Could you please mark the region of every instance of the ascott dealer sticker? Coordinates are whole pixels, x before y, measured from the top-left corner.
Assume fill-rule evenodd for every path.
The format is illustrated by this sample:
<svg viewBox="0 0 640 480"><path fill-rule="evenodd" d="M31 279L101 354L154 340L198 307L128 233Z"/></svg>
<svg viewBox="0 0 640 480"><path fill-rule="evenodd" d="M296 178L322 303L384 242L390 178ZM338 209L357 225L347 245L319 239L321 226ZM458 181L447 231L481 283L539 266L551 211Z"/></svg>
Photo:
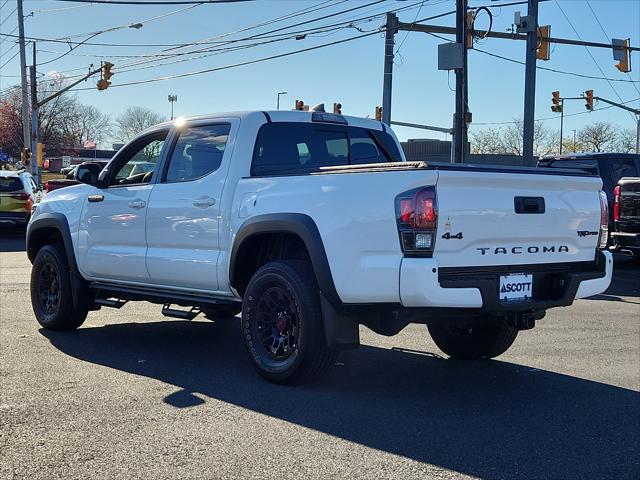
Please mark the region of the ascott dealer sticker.
<svg viewBox="0 0 640 480"><path fill-rule="evenodd" d="M515 273L517 274L503 275L500 276L499 292L499 298L503 301L509 301L530 299L532 296L533 279L531 274Z"/></svg>

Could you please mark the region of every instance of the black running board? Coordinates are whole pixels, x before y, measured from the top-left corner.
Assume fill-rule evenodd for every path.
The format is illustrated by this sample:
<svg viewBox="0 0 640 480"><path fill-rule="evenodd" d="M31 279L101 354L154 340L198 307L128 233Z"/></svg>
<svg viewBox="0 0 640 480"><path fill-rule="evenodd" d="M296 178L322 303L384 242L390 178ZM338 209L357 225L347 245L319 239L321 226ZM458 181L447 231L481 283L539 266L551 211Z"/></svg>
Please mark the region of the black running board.
<svg viewBox="0 0 640 480"><path fill-rule="evenodd" d="M201 311L198 306L191 307L191 310L182 310L171 308L171 303L164 304L161 312L163 316L169 317L178 318L186 320L193 320Z"/></svg>
<svg viewBox="0 0 640 480"><path fill-rule="evenodd" d="M229 305L237 302L229 300L215 298L195 293L174 291L144 287L127 286L102 282L93 282L90 287L96 294L96 303L109 307L120 308L128 301L147 301L164 305L171 304L194 307L222 305Z"/></svg>

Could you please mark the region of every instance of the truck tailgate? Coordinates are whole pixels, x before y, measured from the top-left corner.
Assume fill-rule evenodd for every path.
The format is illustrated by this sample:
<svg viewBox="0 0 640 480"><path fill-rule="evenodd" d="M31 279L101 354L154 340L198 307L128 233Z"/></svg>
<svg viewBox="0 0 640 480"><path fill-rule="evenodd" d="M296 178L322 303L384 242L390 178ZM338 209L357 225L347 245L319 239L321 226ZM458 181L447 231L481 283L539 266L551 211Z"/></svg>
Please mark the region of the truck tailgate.
<svg viewBox="0 0 640 480"><path fill-rule="evenodd" d="M512 175L478 170L456 171L440 170L437 182L438 219L434 255L441 267L511 265L593 261L595 257L600 225L600 198L601 180L597 177L553 175L526 173Z"/></svg>

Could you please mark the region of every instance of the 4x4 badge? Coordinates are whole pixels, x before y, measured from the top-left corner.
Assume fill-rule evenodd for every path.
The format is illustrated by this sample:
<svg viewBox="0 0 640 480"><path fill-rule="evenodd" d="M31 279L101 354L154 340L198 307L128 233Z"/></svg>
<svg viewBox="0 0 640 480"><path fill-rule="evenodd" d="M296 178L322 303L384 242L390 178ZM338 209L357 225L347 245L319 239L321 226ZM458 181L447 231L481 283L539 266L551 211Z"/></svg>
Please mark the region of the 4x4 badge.
<svg viewBox="0 0 640 480"><path fill-rule="evenodd" d="M444 239L462 239L463 237L463 236L462 232L460 232L455 235L451 235L451 233L450 232L446 232L442 237Z"/></svg>

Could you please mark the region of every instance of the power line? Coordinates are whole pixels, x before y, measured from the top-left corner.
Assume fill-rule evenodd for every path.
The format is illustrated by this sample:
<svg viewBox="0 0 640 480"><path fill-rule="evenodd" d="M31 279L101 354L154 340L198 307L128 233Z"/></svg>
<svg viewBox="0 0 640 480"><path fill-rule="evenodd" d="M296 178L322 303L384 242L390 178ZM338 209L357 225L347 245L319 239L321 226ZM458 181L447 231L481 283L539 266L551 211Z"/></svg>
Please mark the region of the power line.
<svg viewBox="0 0 640 480"><path fill-rule="evenodd" d="M576 35L581 41L582 39L579 33L573 24L570 19L564 11L557 0L554 0L557 6ZM602 68L593 55L589 49L585 45L585 49L592 60L604 78L606 78L606 74L604 72ZM607 79L607 82L621 103L623 101L622 98L611 82L611 81ZM635 117L629 111L629 113L635 120Z"/></svg>
<svg viewBox="0 0 640 480"><path fill-rule="evenodd" d="M17 6L13 11L6 16L5 19L0 22L0 28L10 17L11 19L13 15L17 10Z"/></svg>
<svg viewBox="0 0 640 480"><path fill-rule="evenodd" d="M360 9L385 2L386 0L376 0L376 1L312 19L239 39L228 40L220 44L225 45L256 39L261 39L277 37L279 39L290 39L293 35L302 33L310 35L319 31L318 27L277 35L268 35L268 34L290 29L294 27L314 22ZM204 48L193 50L187 52L165 53L161 53L133 55L104 55L82 54L71 54L71 49L59 58L68 54L96 58L152 58L159 57L160 60L177 56L189 55L220 50L220 45L215 48ZM120 66L117 70L121 70L126 67L139 65L152 62L157 60L143 60ZM354 21L361 21L379 16L380 15L373 15L369 17L357 19ZM409 6L402 7L399 11L410 8L422 2L417 2ZM347 21L333 24L337 26L343 26ZM257 46L266 43L271 43L272 41L267 42L257 43L251 46ZM175 49L164 50L161 52L169 52L172 50L179 50L182 46ZM222 34L215 38L221 38L230 34ZM55 53L47 50L39 50L45 53ZM54 59L44 63L49 63L57 60ZM201 55L196 58L202 58L206 55ZM274 22L264 22L265 25ZM313 10L306 9L308 13ZM198 44L196 41L190 45ZM288 16L293 18L293 13ZM276 20L284 19L284 16ZM246 28L240 31L250 29Z"/></svg>
<svg viewBox="0 0 640 480"><path fill-rule="evenodd" d="M291 13L281 17L250 26L234 32L223 34L219 37L226 36L274 23L318 10L326 8L334 5L324 5L331 2L335 5L346 2L348 0L341 0L337 2L333 0L327 0L312 7L308 7ZM177 47L188 46L198 44L198 41L194 42L170 43L162 44L164 43L115 43L93 42L83 42L84 45L91 46L120 47ZM47 42L52 43L59 43L67 45L72 45L80 42L73 42L68 39L88 35L95 32L91 32L87 34L75 34L71 36L57 39L25 36L25 39L43 43ZM18 38L18 36L4 33L0 33L0 36ZM90 4L64 8L77 8L90 5ZM224 43L222 42L204 42L202 43Z"/></svg>
<svg viewBox="0 0 640 480"><path fill-rule="evenodd" d="M254 1L252 0L176 0L54 0L60 2L83 3L98 4L121 5L176 5L199 4L236 3L248 1Z"/></svg>
<svg viewBox="0 0 640 480"><path fill-rule="evenodd" d="M606 39L609 40L609 36L605 30L603 26L595 12L589 0L585 0L593 16L598 24ZM633 85L639 95L640 93L640 88L634 84ZM627 73L626 71L626 75L632 80L632 78L628 71Z"/></svg>
<svg viewBox="0 0 640 480"><path fill-rule="evenodd" d="M499 125L503 125L516 124L521 122L514 119L514 121L494 122L475 122L471 125L482 126ZM564 118L588 114L593 111L585 111L571 114L565 114ZM543 117L535 120L536 122L541 121L541 122L549 120L556 120L558 117ZM607 107L594 108L593 112L598 111L607 110L615 107L613 106L605 106ZM633 103L640 100L640 97L620 103L625 104Z"/></svg>
<svg viewBox="0 0 640 480"><path fill-rule="evenodd" d="M613 78L595 76L560 70L542 66L537 64L537 69L548 71L555 73L583 78L599 80L611 81L629 83L640 83L640 81L623 79L611 79ZM473 50L483 54L507 61L525 66L525 62L511 58L503 56L490 52L480 49L474 48Z"/></svg>
<svg viewBox="0 0 640 480"><path fill-rule="evenodd" d="M143 84L204 74L263 62L286 57L315 50L349 42L374 35L377 35L386 30L385 28L381 28L380 30L366 33L352 37L301 49L251 60L223 66L166 76L111 85L110 88ZM424 21L442 17L448 15L455 14L454 10L420 20ZM77 90L91 90L94 88L83 88Z"/></svg>

